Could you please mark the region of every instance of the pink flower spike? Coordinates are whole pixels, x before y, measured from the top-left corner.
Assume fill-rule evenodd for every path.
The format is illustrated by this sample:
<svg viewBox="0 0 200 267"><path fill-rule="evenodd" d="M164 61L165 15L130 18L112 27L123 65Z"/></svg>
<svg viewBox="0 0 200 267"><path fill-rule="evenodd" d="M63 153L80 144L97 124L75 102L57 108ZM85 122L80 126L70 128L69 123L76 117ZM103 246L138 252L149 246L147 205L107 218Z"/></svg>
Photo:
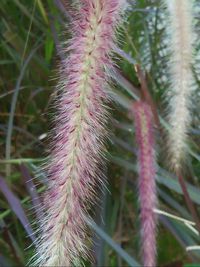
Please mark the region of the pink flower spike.
<svg viewBox="0 0 200 267"><path fill-rule="evenodd" d="M154 142L153 123L153 117L150 106L142 101L137 101L139 102L134 103L132 109L134 115L136 136L136 141L138 145L138 156L139 178L139 193L140 209L141 231L142 252L143 258L143 266L154 267L156 266L156 215L154 211L157 205L156 186L156 180L155 182L156 172L155 152L154 148L155 144Z"/></svg>
<svg viewBox="0 0 200 267"><path fill-rule="evenodd" d="M58 110L56 118L56 125L53 137L53 143L51 151L50 160L46 169L48 180L48 189L45 194L44 199L44 209L45 215L40 222L40 234L37 245L34 266L83 266L83 260L88 258L88 236L86 224L87 224L88 210L96 197L96 190L97 186L102 186L104 181L102 155L105 152L104 141L106 134L105 126L107 118L107 111L104 104L108 101L108 86L109 74L106 72L112 65L111 55L115 37L114 35L120 16L125 4L125 0L80 0L77 14L74 14L71 31L73 36L64 52L70 52L69 56L62 64L60 72L60 82L58 86L60 93L60 97L57 101Z"/></svg>

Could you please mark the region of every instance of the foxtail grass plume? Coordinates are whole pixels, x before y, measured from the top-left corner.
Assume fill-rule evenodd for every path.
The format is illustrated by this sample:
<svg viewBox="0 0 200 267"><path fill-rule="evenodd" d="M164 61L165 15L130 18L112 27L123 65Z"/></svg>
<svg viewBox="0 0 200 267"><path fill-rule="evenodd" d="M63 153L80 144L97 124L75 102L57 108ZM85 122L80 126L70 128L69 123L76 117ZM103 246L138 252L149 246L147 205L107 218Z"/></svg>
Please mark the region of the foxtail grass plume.
<svg viewBox="0 0 200 267"><path fill-rule="evenodd" d="M48 181L48 189L45 194L44 200L45 206L45 215L40 222L41 226L40 234L35 257L34 265L39 266L80 266L83 264L82 259L88 258L88 237L86 223L89 209L96 196L95 190L97 185L102 185L104 177L102 171L103 167L102 154L104 154L104 138L106 134L105 126L107 115L105 104L108 99L108 91L107 93L109 74L105 71L112 67L111 53L115 37L114 36L116 28L120 19L120 15L125 6L125 1L119 0L80 0L77 14L74 14L71 31L72 37L66 50L70 53L69 57L64 61L60 71L61 79L58 87L61 95L57 102L58 108L58 112L56 118L56 125L53 140L54 143L47 169Z"/></svg>
<svg viewBox="0 0 200 267"><path fill-rule="evenodd" d="M157 220L156 215L154 211L157 205L156 184L155 178L156 176L155 144L154 140L153 125L153 117L151 109L149 105L142 101L138 101L133 104L132 111L134 115L134 120L136 135L136 140L138 147L138 155L139 189L140 214L141 228L141 237L143 266L154 267L156 266L156 228Z"/></svg>
<svg viewBox="0 0 200 267"><path fill-rule="evenodd" d="M169 29L169 40L171 52L171 58L169 63L170 77L170 89L168 93L169 95L169 108L168 113L170 128L168 141L169 155L169 161L172 168L178 173L185 158L186 153L187 131L188 127L190 124L190 103L191 93L194 86L194 80L191 67L193 50L194 33L192 17L193 17L192 10L192 0L165 0L165 3L168 9L169 15L169 19L168 23Z"/></svg>

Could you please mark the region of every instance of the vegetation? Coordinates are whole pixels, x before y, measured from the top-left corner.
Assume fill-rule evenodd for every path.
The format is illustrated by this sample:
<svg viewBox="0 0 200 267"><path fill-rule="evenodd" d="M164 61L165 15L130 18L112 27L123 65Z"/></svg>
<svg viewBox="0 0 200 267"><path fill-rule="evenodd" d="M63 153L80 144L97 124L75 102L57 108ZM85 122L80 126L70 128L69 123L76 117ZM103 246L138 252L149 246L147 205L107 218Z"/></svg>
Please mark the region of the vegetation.
<svg viewBox="0 0 200 267"><path fill-rule="evenodd" d="M147 1L130 1L125 21L118 31L119 47L114 47L114 59L118 67L111 73L112 79L111 94L114 100L109 106L111 115L108 124L110 135L107 147L107 166L105 170L107 178L107 188L97 192L100 200L91 212L93 220L88 223L92 230L93 245L88 244L91 248L94 263L85 262L85 266L138 266L142 264L141 253L140 226L138 194L137 147L131 105L141 98L150 104L155 119L156 131L157 174L156 183L159 203L155 212L158 216L157 245L157 266L200 266L200 220L199 206L200 202L200 156L199 137L200 133L198 108L199 104L199 90L200 78L198 66L200 46L195 42L193 70L195 88L191 93L191 100L193 104L191 108L192 120L188 135L187 156L182 165L184 172L177 176L169 167L166 157L166 137L169 126L166 117L167 102L163 100L169 85L168 66L170 54L165 30L168 24L166 10L161 0ZM35 250L34 241L37 235L37 217L42 216L39 208L43 200L40 194L46 187L46 174L42 166L46 161L50 139L49 132L54 125L53 119L56 111L54 100L59 93L56 89L59 74L58 67L67 54L62 52L71 35L70 22L73 15L70 11L70 1L58 0L11 0L0 0L0 32L1 36L0 47L0 175L0 266L25 266L33 255ZM194 30L199 33L199 4L196 0L194 19Z"/></svg>

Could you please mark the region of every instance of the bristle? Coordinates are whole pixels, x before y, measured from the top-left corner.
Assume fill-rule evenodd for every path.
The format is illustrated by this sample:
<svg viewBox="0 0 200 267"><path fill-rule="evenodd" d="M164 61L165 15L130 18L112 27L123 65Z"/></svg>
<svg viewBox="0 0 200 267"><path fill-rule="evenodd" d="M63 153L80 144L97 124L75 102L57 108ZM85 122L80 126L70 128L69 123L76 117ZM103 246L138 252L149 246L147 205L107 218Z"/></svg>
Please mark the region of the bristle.
<svg viewBox="0 0 200 267"><path fill-rule="evenodd" d="M169 100L169 109L168 114L170 126L168 145L169 149L169 161L172 168L178 173L185 158L186 153L187 131L190 124L190 102L191 94L194 84L194 80L191 67L192 62L193 46L194 37L192 15L192 1L188 0L165 0L169 13L169 41L171 48L171 59L169 63L170 75L170 80L171 86L168 94Z"/></svg>
<svg viewBox="0 0 200 267"><path fill-rule="evenodd" d="M72 32L73 36L66 50L70 52L70 56L63 63L61 70L61 79L58 87L61 92L61 96L58 100L58 113L56 117L56 125L54 137L54 143L47 169L48 181L48 189L45 194L44 199L46 215L41 219L41 234L37 246L37 250L33 266L82 266L82 259L88 258L88 247L87 249L88 238L86 220L88 209L96 197L95 188L103 183L102 156L105 150L104 145L104 139L106 135L105 127L107 116L107 111L104 105L108 99L107 86L108 88L108 76L104 70L113 66L110 56L113 44L115 30L119 20L121 11L125 1L117 0L81 0L78 12L73 18L72 27Z"/></svg>
<svg viewBox="0 0 200 267"><path fill-rule="evenodd" d="M153 128L153 117L150 106L142 101L139 101L133 104L132 111L134 116L134 120L136 133L136 140L138 147L139 187L140 216L141 226L141 234L142 252L143 266L154 267L156 266L156 228L157 220L154 211L157 205L156 186L156 180L155 182L156 174L155 145L154 139Z"/></svg>

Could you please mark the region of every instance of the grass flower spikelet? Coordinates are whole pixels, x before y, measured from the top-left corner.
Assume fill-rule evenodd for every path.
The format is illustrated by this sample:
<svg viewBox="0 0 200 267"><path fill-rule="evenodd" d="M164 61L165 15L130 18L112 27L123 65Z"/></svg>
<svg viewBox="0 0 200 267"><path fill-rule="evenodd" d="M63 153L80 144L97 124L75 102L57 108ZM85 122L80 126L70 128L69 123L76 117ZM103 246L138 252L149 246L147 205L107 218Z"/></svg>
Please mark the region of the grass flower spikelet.
<svg viewBox="0 0 200 267"><path fill-rule="evenodd" d="M102 163L102 156L104 149L104 137L106 133L105 126L107 114L105 103L108 99L108 93L106 89L108 86L108 76L105 70L112 67L112 62L110 57L114 39L114 33L119 20L121 11L125 3L121 0L81 0L78 12L73 18L72 27L72 38L66 50L70 52L69 56L63 63L61 69L61 79L58 87L61 91L61 96L58 102L58 112L56 118L56 124L54 136L54 143L49 163L47 167L48 181L48 189L45 195L45 204L46 214L41 223L41 233L37 248L35 265L40 266L65 266L82 265L81 259L87 258L88 250L86 246L88 237L86 229L86 221L85 219L88 215L88 209L96 196L95 191L95 186L103 184Z"/></svg>
<svg viewBox="0 0 200 267"><path fill-rule="evenodd" d="M169 148L169 161L173 169L178 173L185 157L186 149L187 129L190 123L190 110L189 112L191 95L194 85L194 80L191 67L193 50L194 33L192 17L192 1L188 0L165 0L166 6L168 7L169 17L169 34L171 45L171 58L169 67L170 71L170 80L171 86L168 94L169 98L169 121L171 128L169 134L168 146Z"/></svg>
<svg viewBox="0 0 200 267"><path fill-rule="evenodd" d="M136 135L136 141L138 145L138 157L139 179L139 194L140 210L141 232L141 236L143 265L146 266L152 267L156 266L156 221L157 223L156 215L154 211L157 205L156 186L156 165L155 158L153 126L153 117L152 112L150 106L142 101L134 102L132 109L134 116Z"/></svg>

